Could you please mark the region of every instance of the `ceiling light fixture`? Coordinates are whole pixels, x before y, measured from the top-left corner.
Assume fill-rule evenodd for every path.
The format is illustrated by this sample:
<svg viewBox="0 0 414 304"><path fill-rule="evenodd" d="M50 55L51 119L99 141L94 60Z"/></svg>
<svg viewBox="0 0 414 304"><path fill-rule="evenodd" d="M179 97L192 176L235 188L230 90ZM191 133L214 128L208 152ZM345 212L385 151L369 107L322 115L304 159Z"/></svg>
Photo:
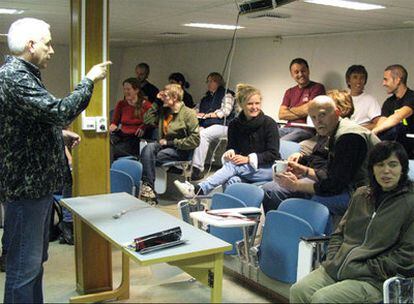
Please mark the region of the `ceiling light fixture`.
<svg viewBox="0 0 414 304"><path fill-rule="evenodd" d="M381 9L385 8L385 6L360 2L341 0L305 0L303 1L309 3L318 4L332 6L344 8L348 9L361 10L370 10Z"/></svg>
<svg viewBox="0 0 414 304"><path fill-rule="evenodd" d="M12 9L4 8L0 8L0 14L5 14L16 15L21 14L25 11L24 10Z"/></svg>
<svg viewBox="0 0 414 304"><path fill-rule="evenodd" d="M241 26L237 26L237 27L233 25L212 24L206 23L190 23L186 24L182 24L185 26L190 27L204 28L211 29L215 29L230 30L241 29L245 27Z"/></svg>

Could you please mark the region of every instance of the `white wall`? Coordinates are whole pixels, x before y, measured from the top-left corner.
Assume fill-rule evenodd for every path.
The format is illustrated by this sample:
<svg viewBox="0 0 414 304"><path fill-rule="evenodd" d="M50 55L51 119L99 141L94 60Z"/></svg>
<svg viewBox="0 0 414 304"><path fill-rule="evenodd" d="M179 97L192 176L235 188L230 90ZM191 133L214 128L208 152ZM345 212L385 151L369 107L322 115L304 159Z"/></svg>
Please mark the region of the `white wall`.
<svg viewBox="0 0 414 304"><path fill-rule="evenodd" d="M49 66L45 69L41 71L42 80L46 87L52 94L58 98L68 95L70 88L70 60L69 47L66 45L53 45L55 53L49 63ZM115 104L118 92L117 93L118 86L121 80L119 78L123 58L122 49L114 48L110 48L109 55L113 63L110 70L110 88L109 86L111 104ZM7 44L5 43L0 43L0 65L3 64L5 55L9 54Z"/></svg>
<svg viewBox="0 0 414 304"><path fill-rule="evenodd" d="M344 77L346 69L353 64L362 64L367 68L369 75L366 91L377 97L378 101L382 104L386 97L382 84L383 70L389 64L400 63L406 67L409 73L408 86L414 89L414 30L401 30L366 32L345 34L317 35L305 37L297 37L285 38L281 41L277 41L272 38L241 39L237 41L229 87L233 87L239 82L246 82L256 86L262 91L264 98L264 111L275 119L285 90L295 84L290 76L288 66L291 60L296 57L303 57L309 61L311 72L311 79L324 83L327 89L338 88L346 88ZM191 85L189 90L197 102L205 92L205 78L209 72L222 70L229 47L229 41L215 41L211 42L188 43L129 48L124 49L119 78L120 80L134 75L134 68L137 63L143 61L148 63L151 67L150 81L160 87L166 84L168 76L171 72L179 71L183 73ZM122 97L121 85L119 85L117 96Z"/></svg>
<svg viewBox="0 0 414 304"><path fill-rule="evenodd" d="M292 58L301 57L307 59L310 65L312 79L324 83L327 89L336 88L346 88L344 77L347 67L352 64L362 64L367 68L369 75L366 91L377 97L381 105L386 97L382 84L383 69L389 64L399 63L405 66L409 72L408 86L414 89L414 29L345 34L317 35L310 37L298 37L286 38L281 41L275 41L271 38L241 39L237 41L229 87L233 88L239 82L251 83L261 89L264 97L264 111L275 119L285 90L295 84L289 73L288 66ZM189 90L197 102L206 91L205 78L210 71L222 71L230 41L215 41L211 42L187 43L128 48L110 48L109 57L113 62L110 75L110 97L111 109L122 96L122 88L121 84L124 79L135 75L134 66L141 61L147 62L151 67L150 81L160 87L168 82L168 75L172 72L179 71L183 73L191 85ZM55 46L55 55L47 69L42 72L42 78L48 89L57 97L64 97L69 91L69 48L65 46ZM0 43L1 64L3 60L3 55L7 53L7 47Z"/></svg>

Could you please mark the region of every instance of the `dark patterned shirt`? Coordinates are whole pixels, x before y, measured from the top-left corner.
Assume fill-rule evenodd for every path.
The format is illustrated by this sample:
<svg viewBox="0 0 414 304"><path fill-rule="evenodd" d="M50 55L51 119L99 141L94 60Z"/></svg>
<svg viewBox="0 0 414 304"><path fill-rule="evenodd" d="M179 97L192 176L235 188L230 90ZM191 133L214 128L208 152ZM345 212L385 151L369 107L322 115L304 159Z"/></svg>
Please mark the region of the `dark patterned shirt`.
<svg viewBox="0 0 414 304"><path fill-rule="evenodd" d="M0 202L10 202L25 199L35 199L51 193L62 187L65 169L67 165L65 160L62 133L62 128L70 123L87 107L93 91L93 82L86 78L82 80L71 94L61 99L56 98L48 92L41 81L39 69L34 65L19 58L7 56L5 64L0 69Z"/></svg>

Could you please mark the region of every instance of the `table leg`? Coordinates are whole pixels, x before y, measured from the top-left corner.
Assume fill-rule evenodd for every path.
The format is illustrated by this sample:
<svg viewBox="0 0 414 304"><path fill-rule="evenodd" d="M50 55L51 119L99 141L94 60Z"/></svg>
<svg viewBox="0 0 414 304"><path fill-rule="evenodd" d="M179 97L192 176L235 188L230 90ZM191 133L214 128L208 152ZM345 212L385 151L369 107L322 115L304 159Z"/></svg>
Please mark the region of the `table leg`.
<svg viewBox="0 0 414 304"><path fill-rule="evenodd" d="M224 258L224 253L215 253L217 254L212 254L195 258L185 259L173 262L169 262L170 265L179 267L184 271L192 276L200 282L205 285L211 288L211 303L221 303L222 299L223 264Z"/></svg>
<svg viewBox="0 0 414 304"><path fill-rule="evenodd" d="M70 298L70 303L92 303L99 302L107 300L123 300L129 298L130 285L129 270L129 259L128 255L122 252L122 278L119 287L114 290L96 293L78 296Z"/></svg>
<svg viewBox="0 0 414 304"><path fill-rule="evenodd" d="M222 301L222 289L223 275L223 271L224 255L225 254L221 253L220 254L216 254L216 257L214 265L214 277L213 286L211 290L211 303L221 303Z"/></svg>

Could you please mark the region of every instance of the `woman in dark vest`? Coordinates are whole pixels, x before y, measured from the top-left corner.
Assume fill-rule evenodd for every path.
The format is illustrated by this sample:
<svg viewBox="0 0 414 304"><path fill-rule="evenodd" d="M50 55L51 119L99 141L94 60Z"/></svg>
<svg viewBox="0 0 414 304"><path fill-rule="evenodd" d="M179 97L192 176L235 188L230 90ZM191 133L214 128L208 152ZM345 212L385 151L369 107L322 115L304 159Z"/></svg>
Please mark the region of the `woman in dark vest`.
<svg viewBox="0 0 414 304"><path fill-rule="evenodd" d="M227 137L227 131L228 125L231 119L234 118L234 92L225 89L225 85L223 77L218 72L212 72L207 77L207 81L206 81L208 90L205 95L201 100L198 106L199 111L198 115L200 127L200 145L194 152L192 163L192 173L191 178L193 181L202 179L204 176L204 165L209 147L211 142Z"/></svg>

